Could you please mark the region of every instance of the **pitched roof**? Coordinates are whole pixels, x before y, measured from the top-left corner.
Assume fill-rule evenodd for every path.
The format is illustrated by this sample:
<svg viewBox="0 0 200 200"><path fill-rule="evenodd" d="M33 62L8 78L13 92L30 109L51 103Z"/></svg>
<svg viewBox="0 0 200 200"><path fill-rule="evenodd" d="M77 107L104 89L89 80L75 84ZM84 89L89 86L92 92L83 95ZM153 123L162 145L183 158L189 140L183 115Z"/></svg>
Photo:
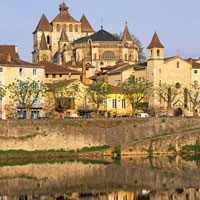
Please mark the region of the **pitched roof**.
<svg viewBox="0 0 200 200"><path fill-rule="evenodd" d="M87 42L90 38L92 41L101 42L120 42L120 41L117 37L110 33L102 29L102 30L99 31L87 37L84 37L79 39L73 42L76 43L82 43Z"/></svg>
<svg viewBox="0 0 200 200"><path fill-rule="evenodd" d="M125 64L124 66L118 67L118 68L111 71L108 71L108 74L118 74L122 73L122 72L132 68L133 70L133 65L129 65Z"/></svg>
<svg viewBox="0 0 200 200"><path fill-rule="evenodd" d="M40 45L40 50L48 50L47 42L46 41L44 31L42 34Z"/></svg>
<svg viewBox="0 0 200 200"><path fill-rule="evenodd" d="M121 94L123 90L122 88L117 86L111 85L109 85L111 90L111 93L114 94Z"/></svg>
<svg viewBox="0 0 200 200"><path fill-rule="evenodd" d="M64 42L68 42L69 40L67 35L64 29L63 28L61 35L61 36L59 41Z"/></svg>
<svg viewBox="0 0 200 200"><path fill-rule="evenodd" d="M4 54L0 54L0 64L2 65L15 66L19 66L24 67L22 66L28 67L41 68L41 66L37 64L33 64L22 60L18 58L12 57L11 55L11 61L8 61L8 56Z"/></svg>
<svg viewBox="0 0 200 200"><path fill-rule="evenodd" d="M8 55L8 54L13 58L18 58L19 60L19 55L17 51L17 46L13 45L0 45L0 54L3 54Z"/></svg>
<svg viewBox="0 0 200 200"><path fill-rule="evenodd" d="M155 32L151 42L147 48L148 49L157 47L158 48L164 48L164 47L161 43L156 32Z"/></svg>
<svg viewBox="0 0 200 200"><path fill-rule="evenodd" d="M195 69L200 69L200 63L193 62L192 64L192 68Z"/></svg>
<svg viewBox="0 0 200 200"><path fill-rule="evenodd" d="M75 68L82 68L83 65L82 62L76 62L74 66L72 63L72 61L70 61L61 66L65 67L70 68L68 67ZM93 66L89 63L86 64L86 69L92 68L96 68Z"/></svg>
<svg viewBox="0 0 200 200"><path fill-rule="evenodd" d="M68 73L75 74L81 74L81 72L75 70L67 69L59 65L57 65L53 63L46 61L39 61L41 62L37 63L38 65L46 67L45 68L45 74L70 74Z"/></svg>
<svg viewBox="0 0 200 200"><path fill-rule="evenodd" d="M128 27L126 22L124 33L122 38L122 42L131 41L133 41L129 32Z"/></svg>
<svg viewBox="0 0 200 200"><path fill-rule="evenodd" d="M58 6L60 7L59 8L60 12L52 22L69 22L76 23L80 23L80 22L76 20L70 15L68 11L69 7L68 8L64 2Z"/></svg>
<svg viewBox="0 0 200 200"><path fill-rule="evenodd" d="M82 32L94 32L94 31L87 19L84 14L83 15L80 21L81 23L81 28Z"/></svg>
<svg viewBox="0 0 200 200"><path fill-rule="evenodd" d="M133 65L133 69L136 71L143 70L147 68L147 62L142 63Z"/></svg>
<svg viewBox="0 0 200 200"><path fill-rule="evenodd" d="M43 14L34 32L34 33L38 31L50 31L51 32L52 31L52 27L45 15L46 14Z"/></svg>

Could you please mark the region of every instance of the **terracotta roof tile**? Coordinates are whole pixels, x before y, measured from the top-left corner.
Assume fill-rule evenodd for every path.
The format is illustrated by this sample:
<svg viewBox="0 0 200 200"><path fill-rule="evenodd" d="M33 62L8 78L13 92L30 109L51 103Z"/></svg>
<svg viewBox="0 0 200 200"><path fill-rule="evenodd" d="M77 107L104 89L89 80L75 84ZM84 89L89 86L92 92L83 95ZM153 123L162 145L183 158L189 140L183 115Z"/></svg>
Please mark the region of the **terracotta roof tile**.
<svg viewBox="0 0 200 200"><path fill-rule="evenodd" d="M53 63L46 61L39 61L41 62L37 63L38 65L46 67L45 68L45 73L48 74L70 74L68 73L75 74L81 74L81 72L75 70L67 69L66 68L59 65L57 65Z"/></svg>
<svg viewBox="0 0 200 200"><path fill-rule="evenodd" d="M0 63L1 65L16 66L20 66L24 67L22 66L28 67L41 68L41 66L36 64L34 64L21 60L18 58L13 58L11 55L11 61L8 61L8 56L4 54L0 54Z"/></svg>
<svg viewBox="0 0 200 200"><path fill-rule="evenodd" d="M164 48L164 47L161 43L156 32L155 32L151 42L147 48L148 49L157 47L158 48Z"/></svg>
<svg viewBox="0 0 200 200"><path fill-rule="evenodd" d="M0 54L5 54L6 55L10 54L12 58L18 58L19 60L19 56L18 53L16 49L17 49L17 46L13 45L0 45Z"/></svg>
<svg viewBox="0 0 200 200"><path fill-rule="evenodd" d="M90 24L85 16L86 15L83 15L80 21L81 23L81 30L84 32L94 32L94 31Z"/></svg>
<svg viewBox="0 0 200 200"><path fill-rule="evenodd" d="M51 32L52 31L52 27L45 15L46 14L43 14L34 32L34 33L38 31L47 31Z"/></svg>

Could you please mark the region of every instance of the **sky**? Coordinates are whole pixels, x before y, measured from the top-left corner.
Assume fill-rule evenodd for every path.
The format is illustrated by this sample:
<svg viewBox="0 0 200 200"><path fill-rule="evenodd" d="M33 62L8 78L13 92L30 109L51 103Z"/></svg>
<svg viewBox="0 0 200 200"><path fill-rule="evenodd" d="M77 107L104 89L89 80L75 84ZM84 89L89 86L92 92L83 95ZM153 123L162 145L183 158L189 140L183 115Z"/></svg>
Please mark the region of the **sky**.
<svg viewBox="0 0 200 200"><path fill-rule="evenodd" d="M141 42L144 48L145 56L147 52L146 48L150 43L154 33L156 30L161 42L165 46L164 53L165 57L178 56L185 58L191 57L196 58L200 57L200 28L199 24L200 14L199 10L200 6L200 0L65 0L65 3L68 5L71 16L79 21L84 13L95 31L100 30L102 18L103 20L103 29L111 33L119 33L123 31L127 20L128 24L129 32L135 34ZM1 0L0 5L1 10L0 15L1 22L0 35L0 44L16 45L18 46L20 58L26 61L32 62L33 41L33 37L32 33L35 29L43 13L45 13L50 23L54 19L59 12L59 4L63 2L63 0Z"/></svg>

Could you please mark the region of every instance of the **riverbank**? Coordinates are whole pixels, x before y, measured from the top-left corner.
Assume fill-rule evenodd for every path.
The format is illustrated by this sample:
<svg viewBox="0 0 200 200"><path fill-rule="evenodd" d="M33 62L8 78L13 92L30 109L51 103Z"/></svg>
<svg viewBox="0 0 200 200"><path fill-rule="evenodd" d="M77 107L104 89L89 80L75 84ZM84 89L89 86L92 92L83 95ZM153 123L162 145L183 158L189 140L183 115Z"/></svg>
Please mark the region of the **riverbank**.
<svg viewBox="0 0 200 200"><path fill-rule="evenodd" d="M125 119L117 118L115 119L82 119L50 120L16 120L0 121L0 156L4 155L8 156L10 152L14 151L19 153L24 151L21 156L26 153L30 155L34 152L41 154L41 152L47 152L45 153L53 156L56 152L63 154L75 153L79 156L84 156L87 154L79 151L85 149L92 149L91 151L98 152L99 149L93 149L93 147L101 147L108 146L112 148L104 150L103 153L95 153L100 155L98 156L110 155L115 146L121 145L122 149L122 156L126 153L132 154L137 153L147 154L152 153L161 153L163 148L168 153L173 152L166 150L175 148L177 152L185 145L191 145L200 144L200 140L198 136L200 122L200 118L135 118ZM88 156L92 156L92 153L88 153ZM54 151L53 153L47 151Z"/></svg>

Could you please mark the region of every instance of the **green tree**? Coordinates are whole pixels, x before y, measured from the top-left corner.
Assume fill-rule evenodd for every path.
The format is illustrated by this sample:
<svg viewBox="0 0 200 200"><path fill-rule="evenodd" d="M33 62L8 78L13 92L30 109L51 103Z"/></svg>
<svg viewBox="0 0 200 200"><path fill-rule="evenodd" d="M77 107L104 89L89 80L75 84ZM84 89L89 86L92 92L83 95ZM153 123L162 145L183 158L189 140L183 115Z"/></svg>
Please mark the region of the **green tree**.
<svg viewBox="0 0 200 200"><path fill-rule="evenodd" d="M145 100L145 98L152 96L153 92L153 87L152 83L147 80L142 79L140 82L136 77L136 80L134 76L131 76L130 78L125 81L125 82L121 84L122 89L122 93L124 96L130 103L132 107L132 116L135 117L135 111L138 106L139 108L140 103Z"/></svg>
<svg viewBox="0 0 200 200"><path fill-rule="evenodd" d="M89 84L87 90L86 88L86 93L89 100L91 102L95 104L97 116L99 116L99 111L100 105L106 104L105 103L107 99L107 96L111 93L111 89L109 85L100 80L97 81L91 84Z"/></svg>
<svg viewBox="0 0 200 200"><path fill-rule="evenodd" d="M136 36L137 35L130 33L132 34L130 34L134 44L136 44L138 47L139 48L138 57L139 62L142 63L146 61L146 58L144 54L144 50L143 52L144 49L141 42ZM123 32L120 32L120 34L115 33L114 35L120 39L121 40L123 36Z"/></svg>
<svg viewBox="0 0 200 200"><path fill-rule="evenodd" d="M181 99L182 91L180 88L181 87L179 83L175 84L173 83L171 84L163 83L161 84L157 87L156 87L155 91L156 95L159 100L162 100L167 103L167 109L168 111L172 109L180 100Z"/></svg>
<svg viewBox="0 0 200 200"><path fill-rule="evenodd" d="M18 80L18 79L14 82L8 85L6 88L9 90L10 94L9 98L14 102L16 106L24 109L27 113L27 118L30 119L30 112L31 108L38 106L39 106L41 96L42 97L44 97L46 90L46 86L43 82L32 80L28 78L26 81Z"/></svg>
<svg viewBox="0 0 200 200"><path fill-rule="evenodd" d="M6 90L4 86L0 86L0 99L1 99L5 96L6 92Z"/></svg>
<svg viewBox="0 0 200 200"><path fill-rule="evenodd" d="M71 109L75 104L75 98L79 98L80 89L79 84L80 83L76 81L72 82L71 81L67 82L59 82L47 84L48 88L48 92L50 92L53 96L53 101L55 110L62 113L69 109Z"/></svg>
<svg viewBox="0 0 200 200"><path fill-rule="evenodd" d="M192 103L193 115L194 117L195 113L195 112L200 104L200 87L197 85L192 85L190 89L189 90L185 89L184 95L185 99L187 94L189 97L190 102Z"/></svg>

